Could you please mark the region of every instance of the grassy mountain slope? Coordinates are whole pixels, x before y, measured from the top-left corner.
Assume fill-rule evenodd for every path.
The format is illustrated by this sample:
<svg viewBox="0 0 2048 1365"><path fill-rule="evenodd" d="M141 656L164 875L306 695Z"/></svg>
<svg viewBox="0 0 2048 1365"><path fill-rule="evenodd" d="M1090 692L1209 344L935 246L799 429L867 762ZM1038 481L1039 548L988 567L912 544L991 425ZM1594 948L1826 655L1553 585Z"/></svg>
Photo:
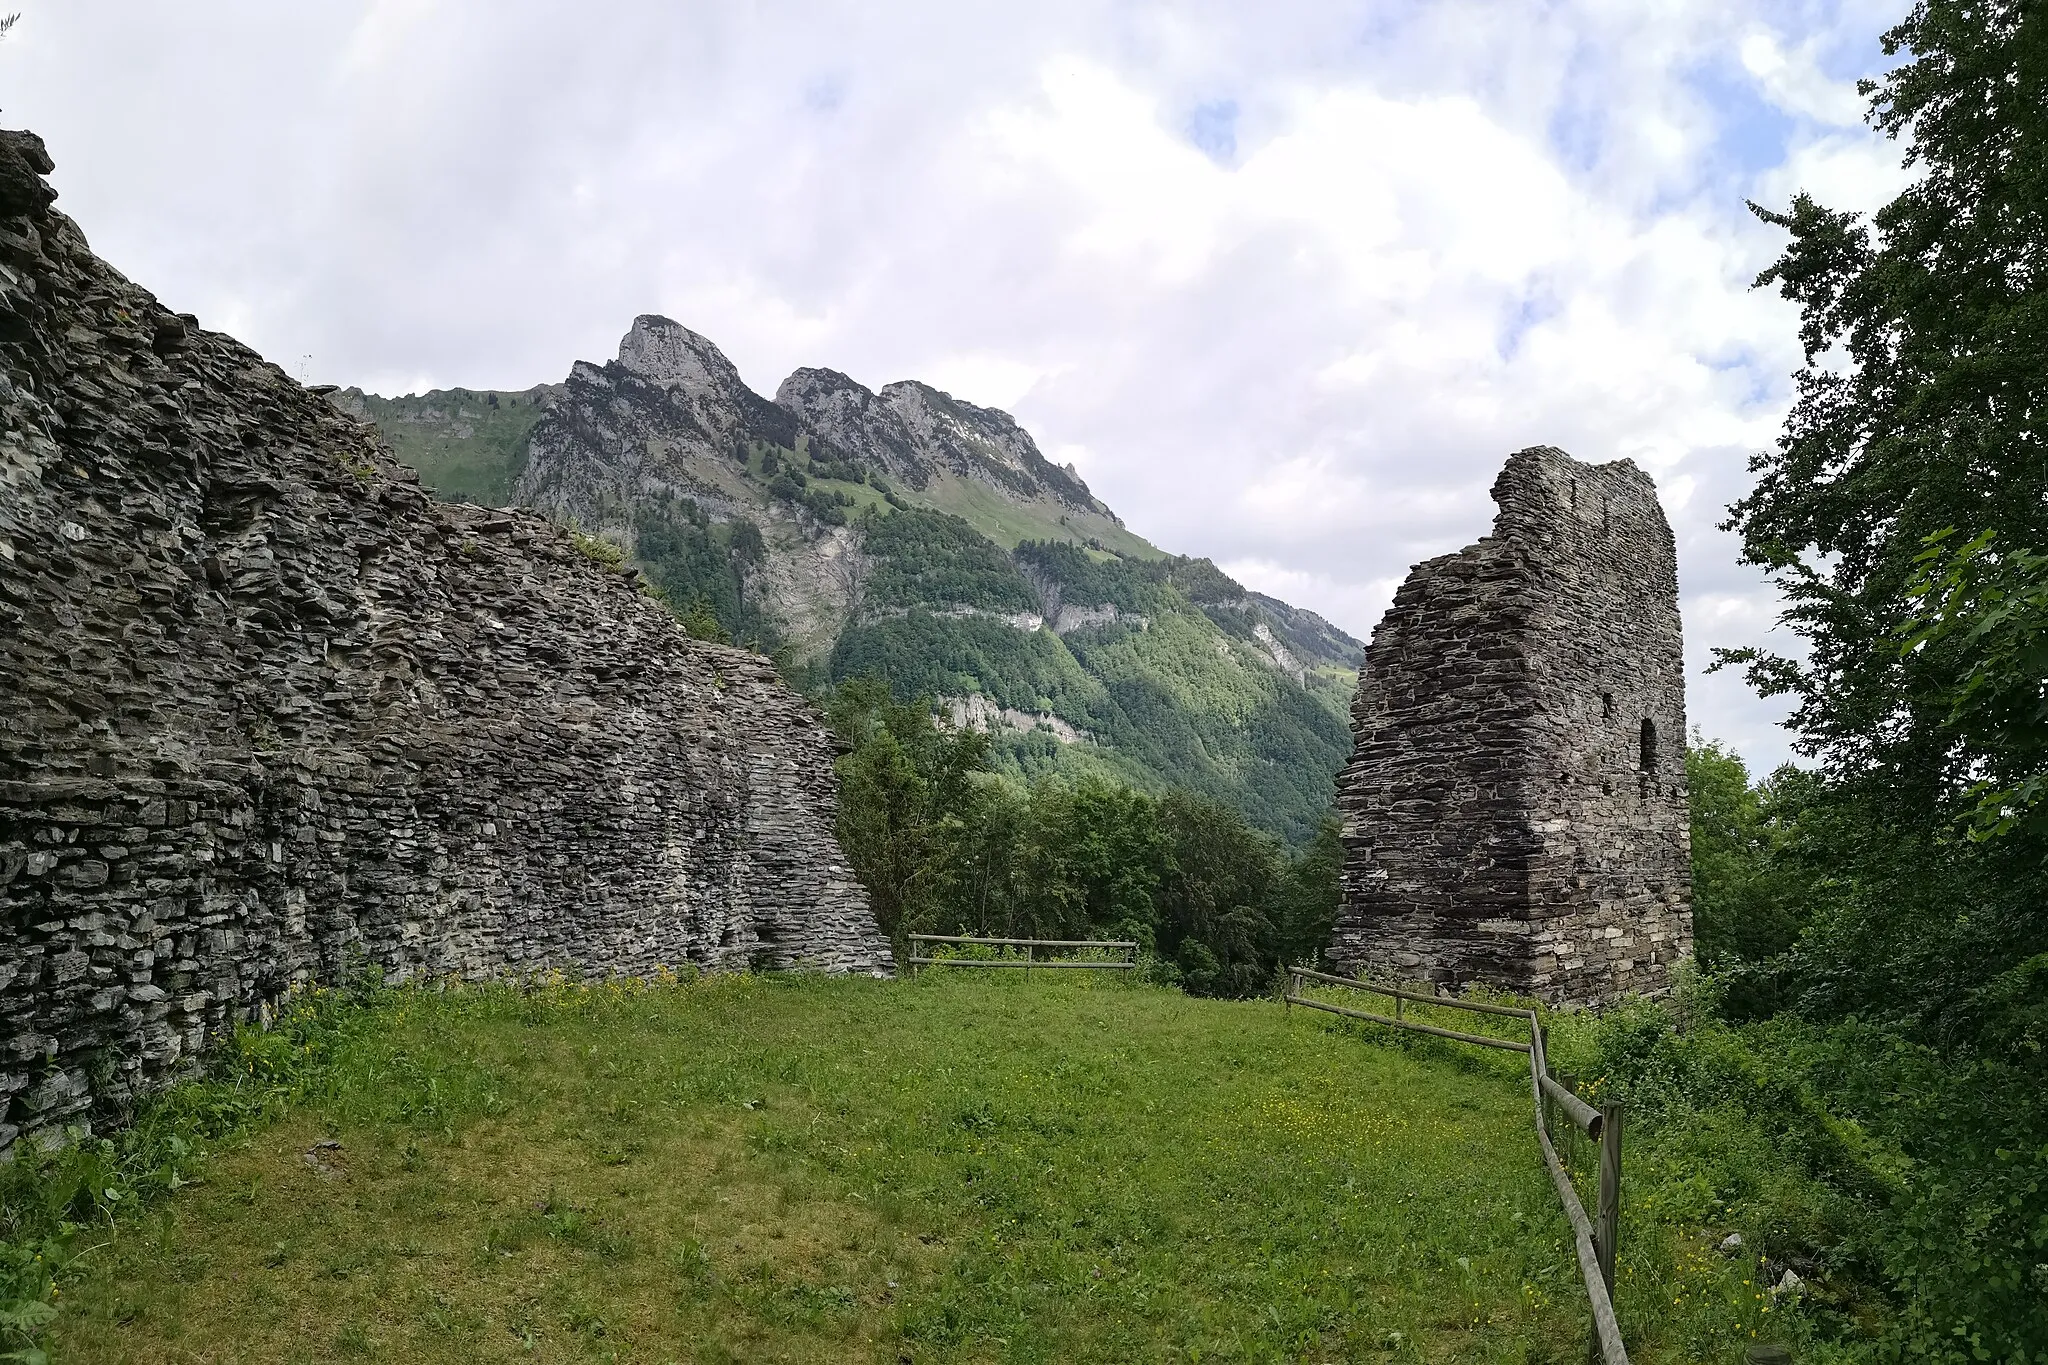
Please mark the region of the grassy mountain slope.
<svg viewBox="0 0 2048 1365"><path fill-rule="evenodd" d="M441 390L391 400L350 388L333 396L336 403L354 415L377 423L400 458L420 473L423 483L443 499L497 507L510 503L513 483L525 463L527 437L544 412L545 405L560 393L560 386L543 385L521 392Z"/></svg>
<svg viewBox="0 0 2048 1365"><path fill-rule="evenodd" d="M826 682L879 673L902 694L926 693L949 702L957 718L993 730L1004 767L1017 776L1098 771L1155 791L1176 784L1228 802L1288 839L1306 837L1329 802L1333 774L1349 750L1347 708L1362 645L1313 614L1246 591L1205 560L1169 556L1128 530L1073 472L1050 464L1015 420L910 382L871 391L834 371L798 370L770 401L752 392L711 343L665 318L641 317L608 364L578 363L565 383L515 393L457 390L391 400L345 390L335 401L377 422L438 495L534 506L621 546L688 619L775 652L798 681Z"/></svg>
<svg viewBox="0 0 2048 1365"><path fill-rule="evenodd" d="M1009 500L984 484L942 472L923 490L905 490L906 497L915 504L956 515L989 539L1008 550L1027 540L1070 541L1093 545L1116 555L1137 559L1163 559L1164 553L1111 517L1096 512L1071 508L1042 499Z"/></svg>

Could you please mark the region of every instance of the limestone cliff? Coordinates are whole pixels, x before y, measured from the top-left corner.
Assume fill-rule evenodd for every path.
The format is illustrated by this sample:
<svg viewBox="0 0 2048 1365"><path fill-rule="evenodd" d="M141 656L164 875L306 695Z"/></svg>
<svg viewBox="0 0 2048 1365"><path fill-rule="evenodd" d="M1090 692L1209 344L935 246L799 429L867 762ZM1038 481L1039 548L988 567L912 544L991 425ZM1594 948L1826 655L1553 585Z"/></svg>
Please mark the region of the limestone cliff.
<svg viewBox="0 0 2048 1365"><path fill-rule="evenodd" d="M822 453L844 452L862 463L873 463L921 491L939 471L981 482L1014 498L1050 500L1075 511L1102 515L1121 525L1109 508L1094 497L1076 474L1046 461L1030 434L1008 413L971 404L916 381L897 381L874 393L846 376L830 370L800 368L779 386L775 402L795 415Z"/></svg>
<svg viewBox="0 0 2048 1365"><path fill-rule="evenodd" d="M165 1076L223 1030L265 1012L287 989L375 963L396 979L563 969L580 974L755 966L886 973L889 950L832 836L832 743L817 718L758 655L689 640L668 612L537 516L433 503L375 433L228 337L204 331L95 258L40 176L52 168L37 138L0 133L0 1150L22 1132L59 1127ZM648 351L617 382L640 383L692 358ZM697 425L755 420L752 411L689 413Z"/></svg>

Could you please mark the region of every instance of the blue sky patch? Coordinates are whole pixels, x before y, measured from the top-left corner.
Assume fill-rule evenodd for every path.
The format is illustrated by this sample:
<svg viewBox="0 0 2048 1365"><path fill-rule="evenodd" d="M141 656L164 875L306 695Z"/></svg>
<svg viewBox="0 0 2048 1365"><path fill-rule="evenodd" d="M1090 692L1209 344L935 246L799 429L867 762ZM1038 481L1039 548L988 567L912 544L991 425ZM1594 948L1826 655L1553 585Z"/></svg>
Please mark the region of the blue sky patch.
<svg viewBox="0 0 2048 1365"><path fill-rule="evenodd" d="M806 108L816 113L834 113L844 104L847 91L847 81L843 74L836 73L814 76L803 88L803 102Z"/></svg>
<svg viewBox="0 0 2048 1365"><path fill-rule="evenodd" d="M1504 320L1495 346L1501 359L1510 361L1515 358L1524 337L1532 330L1561 313L1561 304L1555 295L1544 289L1518 298Z"/></svg>
<svg viewBox="0 0 2048 1365"><path fill-rule="evenodd" d="M1197 106L1188 120L1187 134L1191 142L1217 163L1227 163L1235 157L1237 146L1237 125L1240 109L1234 100L1208 101Z"/></svg>
<svg viewBox="0 0 2048 1365"><path fill-rule="evenodd" d="M1744 183L1784 162L1799 121L1763 98L1753 77L1735 60L1726 59L1703 64L1688 72L1686 83L1710 110L1716 127L1715 151L1719 157Z"/></svg>

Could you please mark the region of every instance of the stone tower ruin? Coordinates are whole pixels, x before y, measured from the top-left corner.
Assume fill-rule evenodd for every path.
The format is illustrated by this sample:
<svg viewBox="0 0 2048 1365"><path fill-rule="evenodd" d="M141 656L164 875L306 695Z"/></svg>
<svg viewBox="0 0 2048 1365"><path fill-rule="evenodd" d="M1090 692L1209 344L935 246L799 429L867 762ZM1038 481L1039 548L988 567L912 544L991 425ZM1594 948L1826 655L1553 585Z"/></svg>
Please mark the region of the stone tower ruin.
<svg viewBox="0 0 2048 1365"><path fill-rule="evenodd" d="M1373 635L1352 709L1355 754L1338 779L1345 851L1342 900L1329 952L1359 973L1450 985L1484 984L1561 1003L1584 1004L1664 990L1691 937L1683 660L1673 538L1650 479L1630 461L1586 465L1551 447L1513 454L1490 491L1499 508L1492 533L1465 549L1416 566Z"/></svg>

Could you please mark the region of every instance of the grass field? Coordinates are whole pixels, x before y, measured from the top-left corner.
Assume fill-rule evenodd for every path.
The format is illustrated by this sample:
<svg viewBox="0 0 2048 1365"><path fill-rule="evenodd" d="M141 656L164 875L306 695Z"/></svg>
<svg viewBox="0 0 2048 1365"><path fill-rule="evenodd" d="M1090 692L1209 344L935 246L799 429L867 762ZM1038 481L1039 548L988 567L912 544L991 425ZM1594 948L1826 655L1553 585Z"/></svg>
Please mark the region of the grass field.
<svg viewBox="0 0 2048 1365"><path fill-rule="evenodd" d="M365 1005L315 1005L302 1026L244 1037L225 1063L158 1116L249 1114L209 1158L159 1133L177 1191L78 1235L47 1344L55 1362L402 1361L1579 1361L1585 1309L1561 1214L1535 1155L1519 1062L1265 1003L1222 1003L1118 981L927 974L914 982L738 977L681 985L384 992ZM1626 1246L1621 1309L1637 1360L1737 1359L1757 1320L1739 1271L1676 1230L1647 1227ZM97 1201L97 1175L76 1191L16 1178L10 1197Z"/></svg>
<svg viewBox="0 0 2048 1365"><path fill-rule="evenodd" d="M1092 537L1116 554L1142 560L1158 560L1165 555L1140 536L1099 513L1074 511L1046 496L1023 503L1002 496L982 482L941 471L924 490L901 490L908 501L958 516L1007 551L1013 551L1022 540L1036 539L1081 542Z"/></svg>
<svg viewBox="0 0 2048 1365"><path fill-rule="evenodd" d="M521 392L443 390L395 398L349 394L344 405L374 420L398 457L420 474L423 485L443 500L469 500L483 506L503 506L511 503L513 484L525 463L526 438L542 414L542 401L562 387L543 385Z"/></svg>

